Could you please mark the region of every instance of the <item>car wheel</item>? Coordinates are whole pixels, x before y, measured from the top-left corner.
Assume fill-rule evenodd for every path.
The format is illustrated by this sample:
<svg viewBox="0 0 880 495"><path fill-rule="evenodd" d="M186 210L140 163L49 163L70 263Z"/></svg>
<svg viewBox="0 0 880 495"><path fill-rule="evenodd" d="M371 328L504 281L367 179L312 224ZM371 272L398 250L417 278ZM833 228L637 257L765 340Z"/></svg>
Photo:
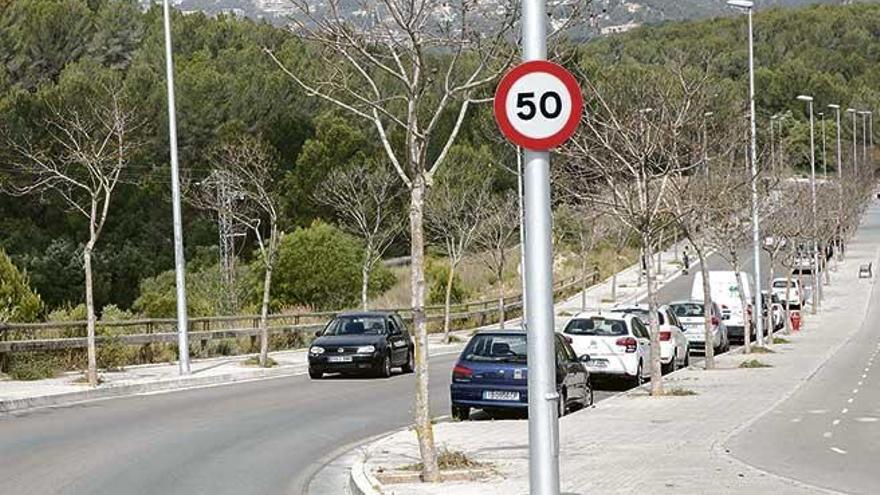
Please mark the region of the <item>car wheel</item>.
<svg viewBox="0 0 880 495"><path fill-rule="evenodd" d="M640 361L638 365L635 377L632 380L632 386L636 387L640 386L643 382L642 371L643 370L642 366L642 362Z"/></svg>
<svg viewBox="0 0 880 495"><path fill-rule="evenodd" d="M559 395L558 404L558 417L561 418L565 415L567 411L567 407L566 403L567 399L565 392L564 391Z"/></svg>
<svg viewBox="0 0 880 495"><path fill-rule="evenodd" d="M391 360L390 355L386 354L382 362L381 368L379 370L379 376L383 378L387 378L391 376Z"/></svg>
<svg viewBox="0 0 880 495"><path fill-rule="evenodd" d="M690 353L690 349L686 347L685 352L685 356L683 366L683 368L688 368L690 364L690 357L689 359Z"/></svg>
<svg viewBox="0 0 880 495"><path fill-rule="evenodd" d="M410 349L408 352L407 362L402 366L402 372L408 374L414 372L414 350Z"/></svg>
<svg viewBox="0 0 880 495"><path fill-rule="evenodd" d="M678 362L677 351L673 356L669 363L665 365L661 364L661 374L668 374L677 370Z"/></svg>
<svg viewBox="0 0 880 495"><path fill-rule="evenodd" d="M588 383L587 386L586 396L584 406L585 408L590 407L594 405L594 391L592 386Z"/></svg>
<svg viewBox="0 0 880 495"><path fill-rule="evenodd" d="M471 408L463 406L452 406L452 418L457 421L465 421L469 420Z"/></svg>
<svg viewBox="0 0 880 495"><path fill-rule="evenodd" d="M315 380L323 378L323 372L317 371L310 368L309 367L308 373L310 378Z"/></svg>

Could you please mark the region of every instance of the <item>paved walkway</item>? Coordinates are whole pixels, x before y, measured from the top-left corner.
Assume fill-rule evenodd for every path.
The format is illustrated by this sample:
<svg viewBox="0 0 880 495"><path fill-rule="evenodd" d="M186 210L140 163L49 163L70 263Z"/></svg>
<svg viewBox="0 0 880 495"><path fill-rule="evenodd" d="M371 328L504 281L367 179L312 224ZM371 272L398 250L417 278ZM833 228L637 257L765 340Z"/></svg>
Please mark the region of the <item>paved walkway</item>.
<svg viewBox="0 0 880 495"><path fill-rule="evenodd" d="M847 338L857 331L865 313L874 280L857 280L857 265L876 260L876 244L853 242L846 261L838 267L834 283L828 288L823 314L807 318L805 330L790 337L790 343L775 345L773 354L746 356L732 352L717 358L719 370L686 369L666 377L666 388L693 391L694 396L651 398L639 389L602 402L594 408L569 415L560 421L560 464L563 492L570 494L602 493L779 494L819 493L823 490L757 470L727 454L726 443L804 384ZM437 424L435 434L439 446L464 452L472 459L494 465L497 474L483 481L434 484L396 484L385 487L382 493L398 495L454 494L459 495L516 495L528 493L528 468L527 421L481 421ZM365 447L363 470L369 477L378 472L417 462L418 454L414 433L406 429ZM756 369L739 369L740 362L754 358L773 367Z"/></svg>

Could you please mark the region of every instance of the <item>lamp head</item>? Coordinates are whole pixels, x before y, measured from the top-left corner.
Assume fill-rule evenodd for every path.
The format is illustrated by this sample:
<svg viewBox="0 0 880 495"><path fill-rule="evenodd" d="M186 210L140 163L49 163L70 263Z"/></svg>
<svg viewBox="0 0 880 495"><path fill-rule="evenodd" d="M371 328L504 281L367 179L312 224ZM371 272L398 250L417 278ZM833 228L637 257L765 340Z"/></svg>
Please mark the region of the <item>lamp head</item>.
<svg viewBox="0 0 880 495"><path fill-rule="evenodd" d="M752 9L755 2L748 0L728 0L727 3L729 6L742 9Z"/></svg>
<svg viewBox="0 0 880 495"><path fill-rule="evenodd" d="M804 95L799 95L795 98L800 101L811 102L813 101L813 97L812 96Z"/></svg>
<svg viewBox="0 0 880 495"><path fill-rule="evenodd" d="M833 109L838 110L840 109L840 105L834 104L829 104L828 107L829 108Z"/></svg>

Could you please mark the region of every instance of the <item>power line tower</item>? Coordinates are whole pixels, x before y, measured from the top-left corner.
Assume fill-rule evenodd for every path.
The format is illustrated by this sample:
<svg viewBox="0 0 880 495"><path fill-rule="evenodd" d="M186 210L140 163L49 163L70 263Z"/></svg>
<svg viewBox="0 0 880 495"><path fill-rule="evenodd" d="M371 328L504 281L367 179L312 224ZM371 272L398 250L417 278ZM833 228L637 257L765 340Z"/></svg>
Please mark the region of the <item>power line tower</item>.
<svg viewBox="0 0 880 495"><path fill-rule="evenodd" d="M236 288L236 238L246 237L246 227L235 220L235 213L240 197L239 189L235 183L236 179L229 174L221 170L214 170L203 183L204 187L215 190L218 219L218 227L221 271L224 290L224 298L225 310L232 313L238 310L238 296Z"/></svg>

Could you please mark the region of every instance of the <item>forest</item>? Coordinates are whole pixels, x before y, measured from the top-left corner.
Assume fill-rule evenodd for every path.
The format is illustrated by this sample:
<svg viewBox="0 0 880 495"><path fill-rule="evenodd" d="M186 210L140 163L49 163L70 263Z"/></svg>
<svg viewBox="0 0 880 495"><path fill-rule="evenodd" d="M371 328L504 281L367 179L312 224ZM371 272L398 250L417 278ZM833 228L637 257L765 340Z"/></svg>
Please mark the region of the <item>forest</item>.
<svg viewBox="0 0 880 495"><path fill-rule="evenodd" d="M184 183L198 184L211 174L219 151L229 144L252 138L264 147L279 194L278 227L282 235L272 308L309 307L323 310L356 305L360 298L359 258L365 249L362 241L338 228L339 216L315 194L336 170L388 167L374 129L299 89L268 55L266 49L303 74L324 71L313 46L280 27L238 17L175 13L173 21L180 159ZM115 87L135 119L128 139L134 143L94 254L95 308L114 307L148 316L173 316L173 259L161 9L142 10L134 0L38 0L10 2L0 15L0 184L20 181L21 149L58 150L50 120L63 108L80 108ZM811 90L817 101L874 109L880 102L880 5L853 5L762 10L755 20L760 149L768 154L770 116L785 116L780 147L797 170L808 166L808 133L803 106L793 99L801 91ZM588 84L635 84L631 74L650 73L674 65L709 74L714 88L710 129L743 115L746 105L747 46L743 19L735 17L699 21L666 23L584 43L569 41L557 48L562 60ZM0 315L9 320L46 319L53 311L73 309L83 301L82 251L88 239L88 222L54 194L0 194L0 247L15 267L2 270L0 285L28 286L42 300L38 311L29 297L26 311L3 310ZM194 315L223 314L231 309L217 298L220 275L217 216L188 200L183 214L191 309ZM493 196L515 189L514 151L499 138L486 104L468 114L446 168L472 168L471 176L487 180ZM233 311L255 311L259 304L261 273L256 239L249 233L237 242L240 302ZM379 263L369 287L371 296L393 288L398 279ZM407 236L398 235L384 254L387 258L407 254ZM439 259L445 255L442 243L428 244ZM443 116L442 126L452 126L452 114ZM391 201L404 211L400 195ZM825 120L826 131L833 133L832 122Z"/></svg>

